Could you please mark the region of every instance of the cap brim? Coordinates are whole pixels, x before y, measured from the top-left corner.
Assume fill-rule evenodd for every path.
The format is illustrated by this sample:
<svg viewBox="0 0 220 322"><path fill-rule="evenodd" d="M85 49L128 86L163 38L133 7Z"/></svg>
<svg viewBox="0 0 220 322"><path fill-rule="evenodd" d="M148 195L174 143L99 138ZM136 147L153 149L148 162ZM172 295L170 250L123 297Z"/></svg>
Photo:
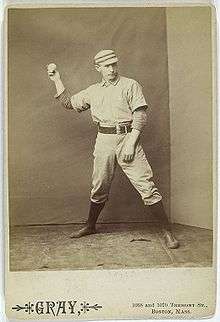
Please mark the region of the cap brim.
<svg viewBox="0 0 220 322"><path fill-rule="evenodd" d="M97 64L104 66L110 64L112 64L118 62L118 58L117 57L111 58Z"/></svg>

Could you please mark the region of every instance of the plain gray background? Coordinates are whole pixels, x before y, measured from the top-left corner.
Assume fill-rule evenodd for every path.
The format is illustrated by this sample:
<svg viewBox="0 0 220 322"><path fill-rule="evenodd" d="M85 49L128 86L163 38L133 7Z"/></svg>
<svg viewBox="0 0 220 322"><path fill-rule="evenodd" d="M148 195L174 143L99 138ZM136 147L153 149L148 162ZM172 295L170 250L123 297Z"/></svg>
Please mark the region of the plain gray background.
<svg viewBox="0 0 220 322"><path fill-rule="evenodd" d="M142 137L143 146L154 171L156 183L164 196L165 207L169 208L170 175L170 147L168 92L168 71L165 8L86 8L46 9L9 9L8 45L9 49L9 171L10 223L19 225L53 223L81 222L86 219L91 182L92 164L93 159L92 154L96 132L96 128L92 123L89 111L80 114L62 109L53 97L55 93L54 84L48 80L45 65L55 61L62 76L63 82L72 94L100 80L93 66L93 56L102 48L113 48L119 57L121 74L139 81L143 87L144 94L149 105L148 124ZM100 219L106 222L146 221L151 219L140 198L127 179L118 171L112 186L110 199Z"/></svg>
<svg viewBox="0 0 220 322"><path fill-rule="evenodd" d="M211 229L216 226L216 191L215 174L216 160L215 154L216 142L215 121L216 113L215 48L216 37L215 32L215 14L211 7L192 7L166 8L167 22L167 41L168 55L169 89L170 129L170 170L170 187L170 204L172 220L178 223Z"/></svg>

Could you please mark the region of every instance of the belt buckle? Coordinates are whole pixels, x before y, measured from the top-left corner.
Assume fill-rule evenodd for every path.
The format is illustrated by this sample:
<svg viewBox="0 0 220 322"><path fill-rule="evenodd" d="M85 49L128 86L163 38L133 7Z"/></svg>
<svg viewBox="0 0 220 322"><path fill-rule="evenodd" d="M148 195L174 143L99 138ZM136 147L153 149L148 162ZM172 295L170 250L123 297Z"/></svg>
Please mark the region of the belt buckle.
<svg viewBox="0 0 220 322"><path fill-rule="evenodd" d="M127 126L124 124L117 124L116 127L116 134L127 134L128 132ZM124 129L124 131L121 130Z"/></svg>

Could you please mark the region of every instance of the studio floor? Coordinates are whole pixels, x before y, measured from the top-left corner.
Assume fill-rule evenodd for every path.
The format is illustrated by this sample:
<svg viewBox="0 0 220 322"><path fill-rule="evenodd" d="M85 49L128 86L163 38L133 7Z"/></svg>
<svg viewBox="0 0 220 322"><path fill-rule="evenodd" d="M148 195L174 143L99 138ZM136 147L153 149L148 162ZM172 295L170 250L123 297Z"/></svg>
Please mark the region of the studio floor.
<svg viewBox="0 0 220 322"><path fill-rule="evenodd" d="M70 233L82 226L76 224L60 225L28 226L15 226L10 228L10 271L56 270L97 269L144 268L159 267L203 267L212 265L212 231L210 230L177 224L173 226L174 233L179 240L181 245L179 249L171 250L166 247L160 234L159 228L156 224L136 223L129 224L97 224L98 233L78 239L73 239L69 238Z"/></svg>

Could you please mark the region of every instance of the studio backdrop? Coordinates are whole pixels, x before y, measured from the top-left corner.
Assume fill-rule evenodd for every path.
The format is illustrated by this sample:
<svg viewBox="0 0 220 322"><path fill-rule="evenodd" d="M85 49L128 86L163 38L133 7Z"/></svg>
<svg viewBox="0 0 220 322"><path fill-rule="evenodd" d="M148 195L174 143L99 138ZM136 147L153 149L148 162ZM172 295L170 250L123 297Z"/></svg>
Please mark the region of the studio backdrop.
<svg viewBox="0 0 220 322"><path fill-rule="evenodd" d="M80 222L86 219L90 193L94 143L97 130L91 119L89 111L79 114L73 111L65 111L54 99L54 84L47 78L46 65L51 62L56 62L66 88L73 94L100 80L93 64L93 57L100 49L114 48L120 60L119 66L121 75L136 79L143 87L144 94L149 105L148 122L142 138L144 148L154 171L156 183L163 194L165 202L168 208L170 187L169 132L168 80L166 29L166 17L164 8L101 8L97 9L73 8L57 9L14 9L9 12L9 166L10 212L11 224L32 224ZM112 186L110 200L100 219L109 222L143 221L152 220L137 193L125 177L118 169Z"/></svg>

